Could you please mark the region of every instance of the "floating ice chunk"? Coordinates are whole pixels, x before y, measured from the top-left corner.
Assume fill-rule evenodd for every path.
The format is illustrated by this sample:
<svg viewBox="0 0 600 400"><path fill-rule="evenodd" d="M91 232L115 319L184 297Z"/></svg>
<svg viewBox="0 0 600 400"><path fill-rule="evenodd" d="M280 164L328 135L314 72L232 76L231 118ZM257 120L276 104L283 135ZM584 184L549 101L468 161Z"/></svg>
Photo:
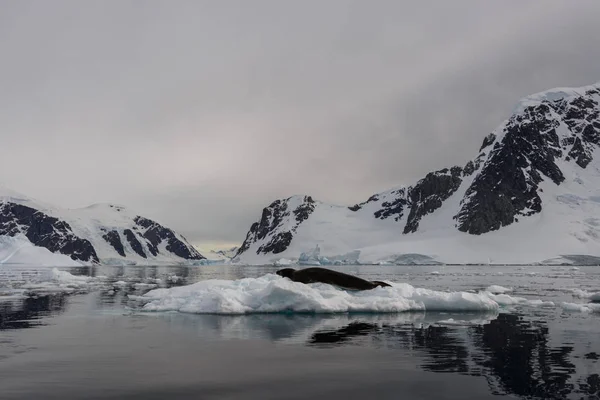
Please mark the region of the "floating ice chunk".
<svg viewBox="0 0 600 400"><path fill-rule="evenodd" d="M545 301L538 299L533 299L533 300L520 297L516 297L510 296L506 294L495 294L488 292L481 292L484 294L501 306L508 306L521 305L537 307L551 308L555 307L555 303L551 301Z"/></svg>
<svg viewBox="0 0 600 400"><path fill-rule="evenodd" d="M153 289L157 287L158 287L158 285L153 283L136 283L132 286L137 290L142 290Z"/></svg>
<svg viewBox="0 0 600 400"><path fill-rule="evenodd" d="M142 309L148 311L176 311L192 313L240 314L294 312L327 313L365 312L376 313L391 313L409 311L492 311L498 309L498 304L487 295L462 292L453 292L449 293L417 288L405 283L393 283L391 287L379 287L373 290L352 292L337 289L330 285L320 283L307 285L284 279L274 274L268 274L259 278L246 278L234 281L222 280L209 280L186 286L153 290L139 297L147 302Z"/></svg>
<svg viewBox="0 0 600 400"><path fill-rule="evenodd" d="M595 293L589 292L585 290L584 290L576 288L572 289L567 289L572 292L573 297L584 299L588 299L592 301L600 301L600 292Z"/></svg>
<svg viewBox="0 0 600 400"><path fill-rule="evenodd" d="M488 287L485 290L493 294L501 294L509 292L512 292L513 290L512 288L508 288L497 285L492 285Z"/></svg>
<svg viewBox="0 0 600 400"><path fill-rule="evenodd" d="M66 271L61 271L56 268L52 268L52 273L54 280L62 284L68 284L79 285L88 283L92 279L87 276L76 276Z"/></svg>
<svg viewBox="0 0 600 400"><path fill-rule="evenodd" d="M284 258L282 258L280 259L275 261L274 264L276 266L286 266L293 265L294 263L292 260Z"/></svg>
<svg viewBox="0 0 600 400"><path fill-rule="evenodd" d="M185 279L186 278L176 275L171 275L166 278L167 280L168 281L172 283L176 283L181 281Z"/></svg>
<svg viewBox="0 0 600 400"><path fill-rule="evenodd" d="M298 260L299 265L303 265L320 266L321 264L319 260L320 258L320 248L317 244L316 246L310 253L306 252L301 253L299 257L299 262Z"/></svg>
<svg viewBox="0 0 600 400"><path fill-rule="evenodd" d="M588 303L589 304L573 303L563 302L561 305L564 311L569 311L582 312L586 313L591 312L600 312L600 304Z"/></svg>
<svg viewBox="0 0 600 400"><path fill-rule="evenodd" d="M326 257L320 257L319 260L320 265L332 265L332 261L330 260Z"/></svg>
<svg viewBox="0 0 600 400"><path fill-rule="evenodd" d="M59 292L68 293L86 292L92 289L102 285L101 280L86 276L76 276L66 271L62 271L54 267L49 273L41 271L32 271L31 276L26 277L25 283L20 283L12 288L22 290L30 294L51 293L55 293Z"/></svg>
<svg viewBox="0 0 600 400"><path fill-rule="evenodd" d="M460 320L456 320L452 318L449 318L449 319L437 321L437 323L435 324L446 326L477 326L489 324L491 321L488 319L484 319Z"/></svg>
<svg viewBox="0 0 600 400"><path fill-rule="evenodd" d="M440 275L442 274L438 271L434 271L430 272L430 275Z"/></svg>

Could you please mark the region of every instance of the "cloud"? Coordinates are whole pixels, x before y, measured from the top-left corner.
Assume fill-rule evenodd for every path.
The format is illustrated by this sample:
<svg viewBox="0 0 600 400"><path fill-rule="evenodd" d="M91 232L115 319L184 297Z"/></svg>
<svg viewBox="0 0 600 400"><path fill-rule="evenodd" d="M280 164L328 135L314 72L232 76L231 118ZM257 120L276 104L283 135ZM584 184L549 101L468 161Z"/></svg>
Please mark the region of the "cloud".
<svg viewBox="0 0 600 400"><path fill-rule="evenodd" d="M430 170L463 163L474 156L484 136L510 115L513 106L522 96L556 86L580 86L600 81L599 16L600 3L593 1L420 2L335 0L294 2L225 0L218 2L179 1L115 2L16 2L0 9L0 128L0 180L13 189L71 208L105 200L125 204L167 224L197 242L212 240L239 243L263 207L275 199L304 192L324 201L353 204L378 191L402 184L411 184Z"/></svg>

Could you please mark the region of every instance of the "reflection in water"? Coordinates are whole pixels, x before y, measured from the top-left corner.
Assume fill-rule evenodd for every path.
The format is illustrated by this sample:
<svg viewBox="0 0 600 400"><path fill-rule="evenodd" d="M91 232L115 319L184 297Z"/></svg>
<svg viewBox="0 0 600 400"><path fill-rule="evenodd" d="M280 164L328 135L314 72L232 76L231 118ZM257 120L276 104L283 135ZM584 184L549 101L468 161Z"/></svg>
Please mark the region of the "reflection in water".
<svg viewBox="0 0 600 400"><path fill-rule="evenodd" d="M42 324L41 318L51 315L55 315L64 311L66 303L66 295L62 294L55 294L28 298L21 300L0 303L0 330L22 329L35 327Z"/></svg>
<svg viewBox="0 0 600 400"><path fill-rule="evenodd" d="M566 343L561 337L561 328L554 327L552 332L546 321L537 320L534 315L525 316L505 313L499 314L406 313L389 315L381 314L359 315L267 314L240 316L198 315L172 313L164 314L138 313L147 318L160 318L187 331L195 331L201 340L258 339L281 343L301 344L326 351L332 347L353 345L383 349L413 360L416 367L428 372L461 374L486 378L492 393L500 395L512 395L524 398L562 399L567 398L597 398L600 394L599 357L593 346L577 352L578 342ZM162 287L177 286L211 278L232 279L265 274L265 269L250 269L246 267L232 267L225 270L182 267L105 267L100 271L91 267L72 268L70 273L94 276L108 276L106 287L88 295L97 309L133 309L137 304L127 296L141 293L134 283L155 283ZM65 312L69 297L61 294L54 294L0 303L0 331L30 328L42 325L44 317L56 315ZM463 321L467 326L448 326L437 322L444 320ZM553 344L552 339L558 339L561 344Z"/></svg>
<svg viewBox="0 0 600 400"><path fill-rule="evenodd" d="M343 343L354 337L364 336L375 333L379 328L379 326L374 324L362 322L353 322L335 331L327 331L314 333L309 341L310 344L323 343Z"/></svg>
<svg viewBox="0 0 600 400"><path fill-rule="evenodd" d="M417 348L428 349L428 359L423 365L423 369L434 372L449 372L468 373L469 369L467 364L468 352L467 348L462 340L451 334L451 329L443 326L430 326L426 328L415 330L414 333L413 345Z"/></svg>
<svg viewBox="0 0 600 400"><path fill-rule="evenodd" d="M512 394L528 398L563 399L575 394L600 395L600 378L597 373L581 378L575 383L577 368L569 359L572 355L573 347L569 346L550 347L549 343L549 330L544 322L530 321L518 315L500 314L498 318L485 325L459 329L433 325L419 328L408 326L379 325L355 321L334 330L324 330L315 332L307 343L309 345L320 343L344 345L357 336L374 335L381 340L372 342L388 347L389 341L407 350L423 352L421 368L427 371L436 372L449 372L479 376L484 376L488 381L492 393L500 395Z"/></svg>
<svg viewBox="0 0 600 400"><path fill-rule="evenodd" d="M588 399L596 399L600 398L600 377L597 373L591 375L584 379L583 378L579 380L579 388L577 392L582 394L589 395Z"/></svg>
<svg viewBox="0 0 600 400"><path fill-rule="evenodd" d="M568 360L573 348L564 346L555 348L549 346L548 329L544 322L532 323L517 315L501 314L498 319L485 326L474 328L474 341L476 346L481 347L486 355L478 362L487 369L497 379L499 391L521 395L545 398L564 398L574 390L574 384L568 382L576 370L575 366Z"/></svg>

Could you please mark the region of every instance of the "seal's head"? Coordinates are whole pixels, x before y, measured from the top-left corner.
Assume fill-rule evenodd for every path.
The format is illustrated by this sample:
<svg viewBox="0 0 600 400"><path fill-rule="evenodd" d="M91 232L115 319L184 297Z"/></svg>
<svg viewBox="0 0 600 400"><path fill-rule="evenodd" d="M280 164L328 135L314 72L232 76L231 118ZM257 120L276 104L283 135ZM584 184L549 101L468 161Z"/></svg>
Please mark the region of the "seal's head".
<svg viewBox="0 0 600 400"><path fill-rule="evenodd" d="M293 275L295 271L293 268L285 268L280 270L279 270L275 273L278 275L284 277L291 278Z"/></svg>

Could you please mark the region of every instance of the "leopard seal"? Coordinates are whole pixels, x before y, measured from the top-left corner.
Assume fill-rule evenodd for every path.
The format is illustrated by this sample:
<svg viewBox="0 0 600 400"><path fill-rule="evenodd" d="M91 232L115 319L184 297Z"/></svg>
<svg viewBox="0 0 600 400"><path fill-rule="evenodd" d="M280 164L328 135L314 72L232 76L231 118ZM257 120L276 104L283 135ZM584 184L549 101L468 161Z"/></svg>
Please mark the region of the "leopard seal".
<svg viewBox="0 0 600 400"><path fill-rule="evenodd" d="M286 268L276 271L277 275L288 278L293 281L306 284L313 283L325 283L349 290L370 290L379 287L389 287L392 285L379 281L370 281L351 275L340 272L318 267L305 268L307 269L297 270L290 268Z"/></svg>

